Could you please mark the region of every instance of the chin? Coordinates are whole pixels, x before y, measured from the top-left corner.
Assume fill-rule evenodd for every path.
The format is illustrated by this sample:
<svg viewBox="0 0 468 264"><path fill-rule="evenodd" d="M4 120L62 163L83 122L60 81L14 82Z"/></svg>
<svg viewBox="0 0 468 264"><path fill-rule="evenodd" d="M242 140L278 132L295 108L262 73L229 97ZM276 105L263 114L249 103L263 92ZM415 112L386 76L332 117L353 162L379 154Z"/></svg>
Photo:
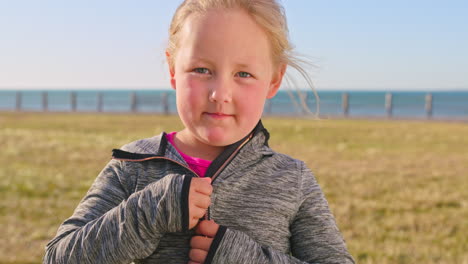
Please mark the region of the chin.
<svg viewBox="0 0 468 264"><path fill-rule="evenodd" d="M213 145L211 146L223 147L234 143L238 141L240 138L239 139L233 135L230 135L230 133L224 130L216 130L212 131L207 131L207 132L204 137L208 144Z"/></svg>
<svg viewBox="0 0 468 264"><path fill-rule="evenodd" d="M222 147L235 143L237 140L229 138L224 135L209 135L208 137L207 135L207 140L210 145L218 147Z"/></svg>
<svg viewBox="0 0 468 264"><path fill-rule="evenodd" d="M203 130L199 130L198 134L203 140L207 144L218 147L223 147L235 143L245 137L250 131L245 132L245 131L238 129L234 127L212 127L208 128L206 126Z"/></svg>

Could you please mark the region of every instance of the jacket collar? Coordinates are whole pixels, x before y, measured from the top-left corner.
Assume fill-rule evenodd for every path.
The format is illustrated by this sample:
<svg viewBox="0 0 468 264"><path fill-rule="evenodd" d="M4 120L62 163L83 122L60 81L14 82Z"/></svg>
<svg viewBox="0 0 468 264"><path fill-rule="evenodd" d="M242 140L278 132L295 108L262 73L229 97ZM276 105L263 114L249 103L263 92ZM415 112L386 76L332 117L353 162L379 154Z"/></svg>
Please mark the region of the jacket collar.
<svg viewBox="0 0 468 264"><path fill-rule="evenodd" d="M269 134L260 120L252 132L242 139L226 147L224 151L212 162L206 173L206 177L211 177L233 154L237 156L241 153L242 157L241 160L245 161L258 158L258 155L272 155L273 151L268 146ZM178 152L167 140L165 131L159 135L154 137L133 142L122 147L122 149L113 149L113 158L129 161L142 161L156 157L164 157L178 162L184 164L186 164L184 160ZM239 153L234 152L239 151Z"/></svg>
<svg viewBox="0 0 468 264"><path fill-rule="evenodd" d="M237 151L241 148L243 149L247 147L255 147L255 149L259 149L263 146L268 146L269 133L264 127L260 119L254 130L246 136L240 140L232 144L227 146L221 154L216 158L213 161L209 167L206 172L206 177L212 177L225 162L233 155ZM244 146L243 144L247 141L248 141Z"/></svg>

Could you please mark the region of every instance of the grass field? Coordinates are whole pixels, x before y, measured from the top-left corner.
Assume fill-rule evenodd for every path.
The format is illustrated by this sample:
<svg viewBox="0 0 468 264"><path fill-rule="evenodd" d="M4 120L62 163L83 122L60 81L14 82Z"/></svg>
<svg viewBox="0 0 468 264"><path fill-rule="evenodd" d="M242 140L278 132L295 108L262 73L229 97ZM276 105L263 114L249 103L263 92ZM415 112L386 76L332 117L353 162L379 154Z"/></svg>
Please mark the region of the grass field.
<svg viewBox="0 0 468 264"><path fill-rule="evenodd" d="M270 144L275 150L289 154L305 161L314 172L326 195L351 253L359 263L468 263L468 123L426 122L421 121L351 120L311 120L268 118L263 121L271 134ZM134 140L182 128L177 117L145 115L30 113L0 113L0 224L2 232L0 238L0 263L40 263L45 245L54 235L60 223L70 215L97 175L110 158L112 149Z"/></svg>

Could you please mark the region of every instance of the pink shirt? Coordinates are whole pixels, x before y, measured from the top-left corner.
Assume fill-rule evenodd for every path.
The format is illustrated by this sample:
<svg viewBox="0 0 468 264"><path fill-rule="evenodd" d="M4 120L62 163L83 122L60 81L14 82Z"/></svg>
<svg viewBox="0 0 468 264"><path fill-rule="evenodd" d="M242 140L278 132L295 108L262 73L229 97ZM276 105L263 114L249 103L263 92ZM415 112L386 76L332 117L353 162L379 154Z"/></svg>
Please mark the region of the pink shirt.
<svg viewBox="0 0 468 264"><path fill-rule="evenodd" d="M166 137L169 142L174 146L179 153L184 159L192 170L196 172L200 177L205 177L206 172L211 163L211 161L206 160L199 158L194 157L187 155L177 148L174 142L174 137L177 132L173 132L166 134Z"/></svg>

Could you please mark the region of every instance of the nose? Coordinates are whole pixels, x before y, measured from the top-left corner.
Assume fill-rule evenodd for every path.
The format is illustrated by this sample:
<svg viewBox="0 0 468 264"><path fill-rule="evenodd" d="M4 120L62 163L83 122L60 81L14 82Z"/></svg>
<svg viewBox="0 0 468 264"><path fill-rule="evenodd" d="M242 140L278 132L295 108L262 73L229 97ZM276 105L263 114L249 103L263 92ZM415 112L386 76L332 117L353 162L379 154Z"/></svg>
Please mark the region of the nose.
<svg viewBox="0 0 468 264"><path fill-rule="evenodd" d="M211 102L222 103L230 103L232 100L232 91L233 85L229 79L227 78L219 78L217 79L212 84L211 90L210 92L209 99Z"/></svg>

